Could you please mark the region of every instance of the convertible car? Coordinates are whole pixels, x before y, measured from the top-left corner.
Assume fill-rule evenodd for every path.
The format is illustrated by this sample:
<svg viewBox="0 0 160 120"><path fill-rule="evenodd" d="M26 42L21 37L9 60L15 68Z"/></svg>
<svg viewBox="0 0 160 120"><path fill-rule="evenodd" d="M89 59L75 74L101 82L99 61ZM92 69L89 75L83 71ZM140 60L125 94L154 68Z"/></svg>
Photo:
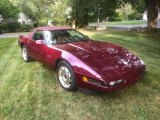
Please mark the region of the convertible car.
<svg viewBox="0 0 160 120"><path fill-rule="evenodd" d="M20 47L22 52L22 57L26 63L33 59L40 62L57 71L58 81L62 88L68 91L75 91L79 88L94 90L101 91L115 91L122 88L132 85L138 81L145 71L145 65L143 61L133 54L126 49L118 45L112 43L106 42L95 41L90 39L89 37L84 35L78 31L74 29L67 27L38 27L33 30L29 35L20 35L18 41Z"/></svg>

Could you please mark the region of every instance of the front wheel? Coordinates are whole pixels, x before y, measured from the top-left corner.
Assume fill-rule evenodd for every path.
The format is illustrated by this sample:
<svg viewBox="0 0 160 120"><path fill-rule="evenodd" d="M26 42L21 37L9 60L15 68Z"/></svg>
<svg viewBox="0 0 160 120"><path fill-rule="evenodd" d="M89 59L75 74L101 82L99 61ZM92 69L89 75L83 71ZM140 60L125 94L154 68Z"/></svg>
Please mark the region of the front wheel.
<svg viewBox="0 0 160 120"><path fill-rule="evenodd" d="M73 71L70 64L69 63L65 61L61 61L58 65L57 72L58 72L57 74L59 82L62 88L68 91L76 91L78 89L77 84L77 83L74 72Z"/></svg>
<svg viewBox="0 0 160 120"><path fill-rule="evenodd" d="M21 50L22 54L22 57L25 62L30 62L31 60L31 59L28 55L27 51L26 46L23 45Z"/></svg>

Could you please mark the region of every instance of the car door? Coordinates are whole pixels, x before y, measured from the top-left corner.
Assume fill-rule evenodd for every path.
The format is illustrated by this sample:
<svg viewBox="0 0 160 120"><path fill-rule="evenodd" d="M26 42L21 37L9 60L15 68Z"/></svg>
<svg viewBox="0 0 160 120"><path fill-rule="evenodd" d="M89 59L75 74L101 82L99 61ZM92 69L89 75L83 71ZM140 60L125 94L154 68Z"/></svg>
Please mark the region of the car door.
<svg viewBox="0 0 160 120"><path fill-rule="evenodd" d="M33 35L28 41L28 45L27 48L28 46L28 51L31 57L38 61L43 62L44 62L45 58L46 48L46 44L45 46L44 40L43 31L36 31Z"/></svg>
<svg viewBox="0 0 160 120"><path fill-rule="evenodd" d="M57 61L54 61L58 58L60 58L61 54L57 49L56 44L57 46L57 41L59 34L59 32L57 31L44 31L43 34L44 34L46 49L45 64L46 65L51 68L52 68L55 62Z"/></svg>

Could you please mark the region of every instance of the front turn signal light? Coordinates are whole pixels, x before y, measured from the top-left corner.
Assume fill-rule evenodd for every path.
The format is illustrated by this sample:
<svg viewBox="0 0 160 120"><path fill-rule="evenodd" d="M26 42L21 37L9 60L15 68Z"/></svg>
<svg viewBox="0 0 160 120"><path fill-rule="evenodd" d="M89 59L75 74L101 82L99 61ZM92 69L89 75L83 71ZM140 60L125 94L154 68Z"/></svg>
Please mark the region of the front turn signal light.
<svg viewBox="0 0 160 120"><path fill-rule="evenodd" d="M88 78L87 77L83 77L82 79L84 82L88 82Z"/></svg>

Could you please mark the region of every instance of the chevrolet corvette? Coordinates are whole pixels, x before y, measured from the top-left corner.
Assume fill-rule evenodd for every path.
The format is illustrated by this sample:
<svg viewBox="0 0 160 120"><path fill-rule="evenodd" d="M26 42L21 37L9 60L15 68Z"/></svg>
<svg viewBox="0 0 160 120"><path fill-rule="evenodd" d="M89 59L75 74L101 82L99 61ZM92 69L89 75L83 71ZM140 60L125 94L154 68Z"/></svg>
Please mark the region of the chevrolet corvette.
<svg viewBox="0 0 160 120"><path fill-rule="evenodd" d="M57 71L57 76L60 86L64 89L68 91L75 91L79 88L94 90L101 91L115 91L128 86L135 84L143 75L145 71L145 65L143 61L139 58L126 49L118 45L108 42L104 42L92 40L87 36L84 35L78 31L72 28L68 27L62 27L54 26L56 27L51 27L45 26L47 27L39 27L34 29L30 34L26 35L19 35L18 43L21 49L22 57L25 62L28 62L34 59Z"/></svg>

